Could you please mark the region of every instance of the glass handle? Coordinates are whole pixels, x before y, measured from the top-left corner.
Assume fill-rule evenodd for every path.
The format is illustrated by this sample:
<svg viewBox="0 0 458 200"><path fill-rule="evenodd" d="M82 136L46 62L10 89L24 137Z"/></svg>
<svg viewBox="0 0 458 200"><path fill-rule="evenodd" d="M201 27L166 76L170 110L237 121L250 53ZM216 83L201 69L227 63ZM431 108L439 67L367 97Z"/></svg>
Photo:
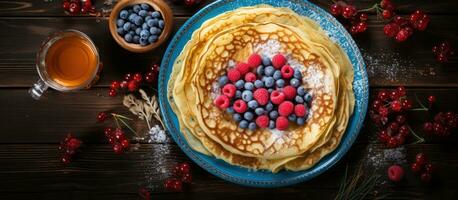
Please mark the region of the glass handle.
<svg viewBox="0 0 458 200"><path fill-rule="evenodd" d="M41 79L40 79L29 89L28 93L36 100L39 100L40 98L43 94L48 88L48 85Z"/></svg>

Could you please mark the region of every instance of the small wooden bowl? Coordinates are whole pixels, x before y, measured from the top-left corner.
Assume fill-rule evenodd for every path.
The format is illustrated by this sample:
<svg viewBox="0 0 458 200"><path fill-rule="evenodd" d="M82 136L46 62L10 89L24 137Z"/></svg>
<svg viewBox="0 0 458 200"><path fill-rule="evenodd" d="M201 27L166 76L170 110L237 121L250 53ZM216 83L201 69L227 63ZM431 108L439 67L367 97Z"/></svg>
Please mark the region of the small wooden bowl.
<svg viewBox="0 0 458 200"><path fill-rule="evenodd" d="M154 49L163 43L170 36L173 23L173 16L172 11L168 5L162 0L121 0L114 6L111 12L109 19L109 26L110 32L115 41L122 47L127 50L132 52L139 53L143 53ZM132 6L136 4L141 4L145 3L151 6L157 11L161 13L163 19L165 24L164 28L158 38L156 42L153 43L146 46L142 46L139 44L129 43L125 41L123 37L118 34L116 28L117 30L116 22L118 18L119 14L121 10L128 6Z"/></svg>

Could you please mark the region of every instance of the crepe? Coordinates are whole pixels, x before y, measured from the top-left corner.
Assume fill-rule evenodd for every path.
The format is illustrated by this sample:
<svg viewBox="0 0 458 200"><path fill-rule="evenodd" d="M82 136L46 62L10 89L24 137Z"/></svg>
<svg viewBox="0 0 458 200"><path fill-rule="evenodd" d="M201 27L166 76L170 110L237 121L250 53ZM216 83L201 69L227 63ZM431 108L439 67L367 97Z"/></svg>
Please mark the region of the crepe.
<svg viewBox="0 0 458 200"><path fill-rule="evenodd" d="M296 171L309 168L323 157L336 148L344 132L354 106L354 97L352 89L353 73L351 64L343 50L328 37L315 22L308 18L297 14L288 8L275 8L265 4L252 7L246 7L222 14L207 21L195 32L175 61L168 87L168 98L173 110L177 116L181 130L190 146L195 150L204 154L222 159L231 164L256 169L265 169L276 173L283 168ZM287 55L290 65L301 70L303 77L302 83L313 96L309 120L302 126L291 125L286 131L263 129L252 131L239 128L230 115L213 105L214 98L220 91L215 87L217 78L222 75L235 63L243 61L254 52L268 57L280 52Z"/></svg>

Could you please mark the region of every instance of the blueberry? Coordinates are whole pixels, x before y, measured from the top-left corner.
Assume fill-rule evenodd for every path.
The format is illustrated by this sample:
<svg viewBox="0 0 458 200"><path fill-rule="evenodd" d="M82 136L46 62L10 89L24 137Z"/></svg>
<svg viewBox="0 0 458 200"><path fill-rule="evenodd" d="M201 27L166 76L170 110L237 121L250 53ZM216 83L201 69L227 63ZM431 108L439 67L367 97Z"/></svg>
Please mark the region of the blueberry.
<svg viewBox="0 0 458 200"><path fill-rule="evenodd" d="M273 88L269 88L268 91L270 93L271 93L275 90Z"/></svg>
<svg viewBox="0 0 458 200"><path fill-rule="evenodd" d="M131 36L136 35L135 32L136 31L131 30L127 33L129 34L133 35Z"/></svg>
<svg viewBox="0 0 458 200"><path fill-rule="evenodd" d="M285 81L282 79L280 79L275 82L276 86L281 88L285 86Z"/></svg>
<svg viewBox="0 0 458 200"><path fill-rule="evenodd" d="M302 125L305 124L305 118L300 117L302 118L298 118L297 117L296 122L298 125Z"/></svg>
<svg viewBox="0 0 458 200"><path fill-rule="evenodd" d="M242 80L238 80L235 84L235 85L237 89L242 89L244 86L244 81Z"/></svg>
<svg viewBox="0 0 458 200"><path fill-rule="evenodd" d="M302 104L303 102L304 104L304 99L299 95L298 94L295 98L296 103Z"/></svg>
<svg viewBox="0 0 458 200"><path fill-rule="evenodd" d="M136 35L134 35L133 40L133 41L135 44L139 44L140 42L140 36Z"/></svg>
<svg viewBox="0 0 458 200"><path fill-rule="evenodd" d="M292 114L288 116L288 120L290 121L294 121L292 122L296 121L296 117L297 118L295 114Z"/></svg>
<svg viewBox="0 0 458 200"><path fill-rule="evenodd" d="M275 122L272 120L270 120L269 123L269 129L275 129Z"/></svg>
<svg viewBox="0 0 458 200"><path fill-rule="evenodd" d="M227 76L221 76L218 80L218 84L221 88L222 87L228 83L228 81L229 81Z"/></svg>
<svg viewBox="0 0 458 200"><path fill-rule="evenodd" d="M154 27L158 25L158 20L156 19L151 19L147 20L147 23L149 27Z"/></svg>
<svg viewBox="0 0 458 200"><path fill-rule="evenodd" d="M158 23L158 27L161 29L163 29L165 25L165 22L163 20L159 20Z"/></svg>
<svg viewBox="0 0 458 200"><path fill-rule="evenodd" d="M241 114L237 113L235 113L235 115L234 113L232 117L234 121L238 122L242 120L242 118Z"/></svg>
<svg viewBox="0 0 458 200"><path fill-rule="evenodd" d="M145 10L149 10L150 6L148 4L144 3L140 5L141 7L141 9Z"/></svg>
<svg viewBox="0 0 458 200"><path fill-rule="evenodd" d="M123 19L127 19L127 18L129 14L130 13L126 10L121 10L120 14L119 15L120 18Z"/></svg>
<svg viewBox="0 0 458 200"><path fill-rule="evenodd" d="M157 35L150 35L148 38L148 42L151 43L153 43L157 41L158 37Z"/></svg>
<svg viewBox="0 0 458 200"><path fill-rule="evenodd" d="M134 20L138 15L134 13L133 13L128 16L128 20L131 22L134 22Z"/></svg>
<svg viewBox="0 0 458 200"><path fill-rule="evenodd" d="M266 78L266 79L264 83L265 86L269 88L274 86L274 78L270 77Z"/></svg>
<svg viewBox="0 0 458 200"><path fill-rule="evenodd" d="M266 104L265 108L267 111L271 111L273 108L273 104L269 102L270 103Z"/></svg>
<svg viewBox="0 0 458 200"><path fill-rule="evenodd" d="M242 92L239 90L237 90L235 94L235 96L238 100L239 99L242 97Z"/></svg>
<svg viewBox="0 0 458 200"><path fill-rule="evenodd" d="M161 14L157 11L155 11L151 13L151 15L153 18L157 18L161 17Z"/></svg>
<svg viewBox="0 0 458 200"><path fill-rule="evenodd" d="M150 29L150 33L153 35L156 35L160 33L158 32L160 32L158 28L155 27L151 27Z"/></svg>
<svg viewBox="0 0 458 200"><path fill-rule="evenodd" d="M132 42L133 37L130 33L125 35L124 36L125 41L130 43L131 42Z"/></svg>
<svg viewBox="0 0 458 200"><path fill-rule="evenodd" d="M271 60L267 57L263 57L262 59L262 63L264 66L268 66L271 65Z"/></svg>
<svg viewBox="0 0 458 200"><path fill-rule="evenodd" d="M257 88L262 88L264 85L262 81L261 80L257 80L254 82L254 86Z"/></svg>
<svg viewBox="0 0 458 200"><path fill-rule="evenodd" d="M282 75L280 70L276 70L273 75L273 78L276 80L278 80L282 78Z"/></svg>
<svg viewBox="0 0 458 200"><path fill-rule="evenodd" d="M293 77L300 80L301 78L302 80L302 74L300 70L296 68L295 70L294 68L294 73Z"/></svg>
<svg viewBox="0 0 458 200"><path fill-rule="evenodd" d="M253 120L254 116L254 114L252 112L248 111L249 112L245 112L243 116L245 120L246 119L248 121L249 121Z"/></svg>
<svg viewBox="0 0 458 200"><path fill-rule="evenodd" d="M122 19L118 19L116 23L117 23L117 27L122 27L124 25L125 21Z"/></svg>
<svg viewBox="0 0 458 200"><path fill-rule="evenodd" d="M140 35L140 34L142 30L141 28L136 28L135 31L136 35Z"/></svg>
<svg viewBox="0 0 458 200"><path fill-rule="evenodd" d="M138 15L142 17L146 17L148 14L149 13L145 10L140 10L138 13Z"/></svg>
<svg viewBox="0 0 458 200"><path fill-rule="evenodd" d="M245 129L247 128L249 123L247 123L249 122L245 120L241 120L239 124L239 127Z"/></svg>
<svg viewBox="0 0 458 200"><path fill-rule="evenodd" d="M141 46L145 46L148 45L148 39L146 38L140 38L140 44Z"/></svg>
<svg viewBox="0 0 458 200"><path fill-rule="evenodd" d="M306 92L305 88L301 86L299 88L298 86L297 93L298 95L303 96Z"/></svg>
<svg viewBox="0 0 458 200"><path fill-rule="evenodd" d="M259 115L257 116L262 115L266 112L265 111L263 108L256 108L255 111L256 115Z"/></svg>
<svg viewBox="0 0 458 200"><path fill-rule="evenodd" d="M153 18L150 16L146 16L145 19L145 21L147 21Z"/></svg>
<svg viewBox="0 0 458 200"><path fill-rule="evenodd" d="M305 102L310 103L312 99L312 95L310 93L306 93L304 96L304 98Z"/></svg>
<svg viewBox="0 0 458 200"><path fill-rule="evenodd" d="M228 113L233 114L235 112L233 108L232 107L228 107L226 110Z"/></svg>
<svg viewBox="0 0 458 200"><path fill-rule="evenodd" d="M249 82L247 82L244 84L244 88L247 90L253 90L254 88L254 87L253 83Z"/></svg>
<svg viewBox="0 0 458 200"><path fill-rule="evenodd" d="M258 76L263 76L264 74L264 66L262 65L260 65L256 68L256 72Z"/></svg>
<svg viewBox="0 0 458 200"><path fill-rule="evenodd" d="M143 24L143 18L139 16L138 16L134 18L134 23L139 26L142 24Z"/></svg>
<svg viewBox="0 0 458 200"><path fill-rule="evenodd" d="M147 30L149 30L149 27L147 23L145 21L142 25L142 29Z"/></svg>
<svg viewBox="0 0 458 200"><path fill-rule="evenodd" d="M279 113L275 110L274 110L269 113L269 117L272 119L276 119L278 117Z"/></svg>
<svg viewBox="0 0 458 200"><path fill-rule="evenodd" d="M300 82L298 79L294 78L293 77L290 81L290 85L297 88L298 86L299 88Z"/></svg>
<svg viewBox="0 0 458 200"><path fill-rule="evenodd" d="M134 5L133 7L133 11L136 13L138 13L141 9L140 5Z"/></svg>
<svg viewBox="0 0 458 200"><path fill-rule="evenodd" d="M129 9L128 12L129 15L133 13L134 12L133 9Z"/></svg>
<svg viewBox="0 0 458 200"><path fill-rule="evenodd" d="M129 31L131 26L131 23L130 22L126 22L123 26L123 28L125 31Z"/></svg>
<svg viewBox="0 0 458 200"><path fill-rule="evenodd" d="M256 100L252 100L248 102L248 107L252 109L256 109L258 106L258 102Z"/></svg>
<svg viewBox="0 0 458 200"><path fill-rule="evenodd" d="M141 38L147 39L149 36L150 35L149 31L145 30L141 30L140 35Z"/></svg>
<svg viewBox="0 0 458 200"><path fill-rule="evenodd" d="M266 67L264 72L266 76L272 76L274 74L275 70L272 66L268 66Z"/></svg>
<svg viewBox="0 0 458 200"><path fill-rule="evenodd" d="M256 123L252 122L251 122L248 127L249 130L254 131L255 130L257 126L256 127Z"/></svg>
<svg viewBox="0 0 458 200"><path fill-rule="evenodd" d="M251 91L247 90L246 90L242 92L242 98L245 102L249 102L249 101L253 100L253 93Z"/></svg>
<svg viewBox="0 0 458 200"><path fill-rule="evenodd" d="M117 28L117 33L120 35L124 35L125 33L124 29L122 28Z"/></svg>

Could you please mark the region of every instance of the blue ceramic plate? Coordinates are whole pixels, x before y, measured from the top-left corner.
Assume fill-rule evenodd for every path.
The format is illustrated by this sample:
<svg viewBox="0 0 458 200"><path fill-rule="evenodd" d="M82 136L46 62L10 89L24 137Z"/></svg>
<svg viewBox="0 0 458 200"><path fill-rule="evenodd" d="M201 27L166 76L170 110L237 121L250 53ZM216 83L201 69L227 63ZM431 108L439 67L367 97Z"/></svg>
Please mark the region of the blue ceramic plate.
<svg viewBox="0 0 458 200"><path fill-rule="evenodd" d="M348 151L355 140L361 128L366 113L368 98L368 81L364 63L358 48L352 38L340 23L332 16L317 6L305 0L219 0L207 6L198 12L185 23L179 30L173 38L168 47L162 61L159 78L159 93L160 107L163 119L167 128L175 141L181 148L193 161L206 170L214 175L231 182L247 186L262 187L277 187L290 185L309 180L327 170L335 164ZM335 150L325 157L311 169L295 172L281 170L279 173L273 173L266 171L255 171L240 167L231 165L221 160L201 154L191 149L184 137L180 131L176 115L173 112L167 99L167 85L173 66L173 62L180 53L194 31L200 27L205 21L227 11L233 10L240 7L257 5L258 4L269 4L276 7L288 7L300 14L308 17L318 22L334 41L335 41L344 49L351 61L354 71L354 80L353 84L356 101L355 107L346 131L339 146Z"/></svg>

